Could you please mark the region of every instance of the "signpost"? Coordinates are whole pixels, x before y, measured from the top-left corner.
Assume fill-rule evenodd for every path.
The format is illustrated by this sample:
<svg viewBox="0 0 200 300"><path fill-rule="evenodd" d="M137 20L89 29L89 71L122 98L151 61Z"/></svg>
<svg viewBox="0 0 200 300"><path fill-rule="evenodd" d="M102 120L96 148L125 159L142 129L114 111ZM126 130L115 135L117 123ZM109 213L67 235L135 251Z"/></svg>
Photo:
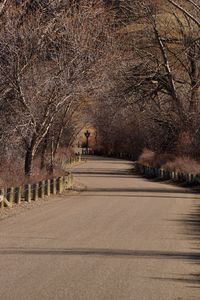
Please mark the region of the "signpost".
<svg viewBox="0 0 200 300"><path fill-rule="evenodd" d="M90 133L88 130L83 134L85 134L86 140L86 151L88 155L89 153L89 141Z"/></svg>

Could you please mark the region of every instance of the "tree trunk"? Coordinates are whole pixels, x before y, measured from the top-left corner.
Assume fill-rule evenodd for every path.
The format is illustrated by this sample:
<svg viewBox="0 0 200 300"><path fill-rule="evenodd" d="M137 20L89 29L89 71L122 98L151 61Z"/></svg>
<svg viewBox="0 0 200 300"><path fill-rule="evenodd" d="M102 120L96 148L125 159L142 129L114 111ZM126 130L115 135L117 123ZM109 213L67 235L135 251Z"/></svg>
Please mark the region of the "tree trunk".
<svg viewBox="0 0 200 300"><path fill-rule="evenodd" d="M54 137L52 137L51 142L51 161L49 170L49 174L53 174L54 168Z"/></svg>
<svg viewBox="0 0 200 300"><path fill-rule="evenodd" d="M62 124L58 134L58 137L55 144L53 148L54 148L53 153L53 154L54 159L56 155L59 147L61 138L63 133L64 128L64 124L63 126Z"/></svg>
<svg viewBox="0 0 200 300"><path fill-rule="evenodd" d="M24 167L25 175L29 177L32 175L33 160L35 153L36 147L35 149L36 143L36 139L37 141L36 135L34 134L31 139L30 145L28 146L25 157L25 163Z"/></svg>
<svg viewBox="0 0 200 300"><path fill-rule="evenodd" d="M30 146L27 150L25 158L25 167L24 172L25 170L25 175L30 177L32 172L33 160L33 148L31 147Z"/></svg>
<svg viewBox="0 0 200 300"><path fill-rule="evenodd" d="M188 55L188 60L190 64L190 69L189 74L191 81L191 95L190 104L189 108L190 112L198 112L198 105L199 87L199 71L197 61L197 57L198 49L197 51L196 46L195 44L190 47Z"/></svg>
<svg viewBox="0 0 200 300"><path fill-rule="evenodd" d="M41 158L40 168L41 170L44 169L45 165L45 160L46 152L48 144L48 134L47 134L44 139L44 142L42 147Z"/></svg>

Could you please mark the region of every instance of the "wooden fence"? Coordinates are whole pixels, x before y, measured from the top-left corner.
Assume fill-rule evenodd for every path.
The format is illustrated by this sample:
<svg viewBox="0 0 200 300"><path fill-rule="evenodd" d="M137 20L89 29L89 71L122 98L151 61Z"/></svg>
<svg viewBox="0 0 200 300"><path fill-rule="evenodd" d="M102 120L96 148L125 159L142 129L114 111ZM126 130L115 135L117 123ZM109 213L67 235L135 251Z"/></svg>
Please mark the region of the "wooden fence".
<svg viewBox="0 0 200 300"><path fill-rule="evenodd" d="M36 183L30 184L26 184L22 186L6 188L7 189L1 188L0 191L0 209L3 209L5 207L12 208L14 204L20 204L21 201L25 201L29 203L32 201L36 201L40 198L47 197L51 195L61 194L64 190L72 188L73 184L73 176L70 172L66 172L66 176L56 177L40 181ZM66 162L66 166L69 167L82 160L80 156L76 156L74 157L70 157Z"/></svg>
<svg viewBox="0 0 200 300"><path fill-rule="evenodd" d="M176 181L182 183L186 183L192 185L200 185L200 175L196 175L189 173L184 173L172 171L165 170L160 168L156 168L147 166L145 166L136 162L135 164L135 168L137 172L146 177L153 178L159 178L165 180L171 180Z"/></svg>

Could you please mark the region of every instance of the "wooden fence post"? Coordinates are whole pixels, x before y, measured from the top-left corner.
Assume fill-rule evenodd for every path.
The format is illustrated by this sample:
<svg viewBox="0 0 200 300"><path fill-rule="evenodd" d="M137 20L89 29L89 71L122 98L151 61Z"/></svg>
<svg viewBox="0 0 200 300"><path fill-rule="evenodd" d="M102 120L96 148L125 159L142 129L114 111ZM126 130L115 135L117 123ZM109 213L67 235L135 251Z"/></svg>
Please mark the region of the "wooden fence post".
<svg viewBox="0 0 200 300"><path fill-rule="evenodd" d="M52 178L54 179L51 179L51 189L50 189L52 194L55 195L56 195L57 190L56 187L56 178Z"/></svg>
<svg viewBox="0 0 200 300"><path fill-rule="evenodd" d="M14 189L12 186L11 188L7 188L6 197L9 203L10 203L10 207L14 206L13 205L14 199Z"/></svg>
<svg viewBox="0 0 200 300"><path fill-rule="evenodd" d="M65 175L65 189L70 189L72 186L73 179L73 175L70 173L67 175Z"/></svg>
<svg viewBox="0 0 200 300"><path fill-rule="evenodd" d="M194 174L191 174L191 183L195 182L194 181Z"/></svg>
<svg viewBox="0 0 200 300"><path fill-rule="evenodd" d="M31 200L31 184L26 184L25 187L25 201L29 202L30 204Z"/></svg>
<svg viewBox="0 0 200 300"><path fill-rule="evenodd" d="M63 177L59 177L57 180L57 190L60 195L63 191Z"/></svg>
<svg viewBox="0 0 200 300"><path fill-rule="evenodd" d="M45 192L44 190L45 186L44 181L40 181L39 184L39 196L40 198L44 198Z"/></svg>
<svg viewBox="0 0 200 300"><path fill-rule="evenodd" d="M63 186L64 190L67 189L68 181L68 175L65 175L63 178Z"/></svg>
<svg viewBox="0 0 200 300"><path fill-rule="evenodd" d="M56 178L52 178L50 183L51 185L51 186L50 190L53 195L56 195Z"/></svg>
<svg viewBox="0 0 200 300"><path fill-rule="evenodd" d="M21 186L19 187L15 187L14 194L14 202L18 204L20 204L22 196L22 187Z"/></svg>
<svg viewBox="0 0 200 300"><path fill-rule="evenodd" d="M48 179L49 180L45 180L45 194L46 196L50 196L50 180Z"/></svg>
<svg viewBox="0 0 200 300"><path fill-rule="evenodd" d="M34 201L37 201L39 196L39 185L40 184L36 183L32 185L32 197Z"/></svg>
<svg viewBox="0 0 200 300"><path fill-rule="evenodd" d="M0 208L3 209L4 209L4 200L5 192L3 188L1 189L0 190Z"/></svg>

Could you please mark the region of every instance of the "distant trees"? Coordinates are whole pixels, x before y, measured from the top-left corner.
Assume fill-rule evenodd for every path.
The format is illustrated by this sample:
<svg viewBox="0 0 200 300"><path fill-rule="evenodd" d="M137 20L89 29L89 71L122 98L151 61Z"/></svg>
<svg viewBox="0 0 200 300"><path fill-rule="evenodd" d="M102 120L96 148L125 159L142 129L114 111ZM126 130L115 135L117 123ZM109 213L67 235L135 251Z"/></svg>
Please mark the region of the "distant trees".
<svg viewBox="0 0 200 300"><path fill-rule="evenodd" d="M113 69L108 71L112 80L109 91L114 99L113 106L117 109L118 121L122 124L120 118L127 124L123 130L124 134L124 143L119 144L119 139L113 131L118 132L119 136L118 124L113 122L109 127L111 134L107 140L113 140L112 145L118 140L115 151L126 148L127 152L131 151L131 144L127 140L127 135L131 121L130 111L132 111L132 117L142 129L140 133L142 138L137 141L142 147L146 146L160 152L171 152L199 157L198 151L199 147L200 129L199 123L200 95L200 37L199 18L200 14L199 7L195 1L182 1L181 5L175 1L168 1L168 5L161 1L134 1L126 5L129 10L129 22L117 28L118 36L118 50L121 54L117 66L113 63ZM133 139L139 138L132 133ZM122 5L126 6L125 0Z"/></svg>

